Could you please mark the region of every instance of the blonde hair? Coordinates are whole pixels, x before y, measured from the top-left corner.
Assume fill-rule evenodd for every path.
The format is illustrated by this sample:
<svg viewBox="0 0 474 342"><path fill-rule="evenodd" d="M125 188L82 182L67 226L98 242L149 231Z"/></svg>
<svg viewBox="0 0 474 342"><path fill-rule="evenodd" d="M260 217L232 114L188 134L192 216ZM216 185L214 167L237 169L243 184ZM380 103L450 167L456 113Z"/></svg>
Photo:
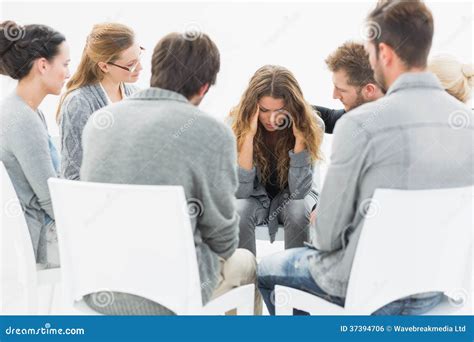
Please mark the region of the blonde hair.
<svg viewBox="0 0 474 342"><path fill-rule="evenodd" d="M300 86L291 72L284 67L272 65L265 65L256 71L252 77L247 88L243 94L239 104L231 111L230 115L233 119L232 128L236 136L238 151L240 152L244 138L250 129L251 119L259 100L266 95L274 98L284 100L286 109L291 115L291 122L304 134L306 146L312 161L321 160L320 148L324 131L317 123L312 108L304 98ZM288 181L289 161L289 152L294 146L296 141L291 128L277 131L278 137L275 149L277 160L278 183L281 188L286 187ZM264 135L268 133L259 121L259 127L254 139L254 162L261 172L262 182L266 183L271 173L270 166L270 157L268 149L265 144Z"/></svg>
<svg viewBox="0 0 474 342"><path fill-rule="evenodd" d="M92 32L88 35L79 66L66 85L66 91L61 97L56 116L57 123L60 121L60 113L61 107L66 97L73 91L81 87L99 82L103 79L104 75L97 62L113 62L120 58L120 54L134 44L135 36L133 30L123 24L115 23L101 23L93 26Z"/></svg>
<svg viewBox="0 0 474 342"><path fill-rule="evenodd" d="M432 72L437 76L445 90L451 95L466 104L470 99L473 86L473 77L474 73L472 64L463 64L454 57L448 54L440 54L431 58L428 64L428 70Z"/></svg>

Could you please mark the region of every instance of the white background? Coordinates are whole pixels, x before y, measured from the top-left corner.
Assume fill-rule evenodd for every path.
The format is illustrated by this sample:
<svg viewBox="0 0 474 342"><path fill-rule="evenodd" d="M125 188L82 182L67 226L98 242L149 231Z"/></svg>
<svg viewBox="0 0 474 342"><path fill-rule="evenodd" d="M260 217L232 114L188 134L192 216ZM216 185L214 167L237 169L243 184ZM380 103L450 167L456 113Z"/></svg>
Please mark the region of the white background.
<svg viewBox="0 0 474 342"><path fill-rule="evenodd" d="M341 104L332 99L331 73L326 69L324 58L346 40L362 40L361 28L365 18L376 2L308 2L304 3L274 2L134 2L80 2L71 1L53 2L35 1L31 2L1 1L1 20L11 19L23 24L36 23L47 24L65 34L71 49L71 73L76 69L87 37L94 23L113 21L124 23L135 30L140 44L147 49L143 62L144 69L137 85L142 88L149 86L151 53L158 40L164 35L172 31L182 32L187 28L197 28L208 34L216 43L221 53L221 68L216 85L208 94L200 107L215 117L224 118L232 106L236 105L252 74L263 64L280 64L290 69L299 81L306 98L310 103L342 108ZM435 32L432 53L447 52L455 55L465 62L472 60L473 2L427 2L435 17ZM58 96L48 96L40 107L47 117L49 129L52 135L58 135L58 130L54 117L58 100ZM2 95L14 89L15 81L1 76Z"/></svg>

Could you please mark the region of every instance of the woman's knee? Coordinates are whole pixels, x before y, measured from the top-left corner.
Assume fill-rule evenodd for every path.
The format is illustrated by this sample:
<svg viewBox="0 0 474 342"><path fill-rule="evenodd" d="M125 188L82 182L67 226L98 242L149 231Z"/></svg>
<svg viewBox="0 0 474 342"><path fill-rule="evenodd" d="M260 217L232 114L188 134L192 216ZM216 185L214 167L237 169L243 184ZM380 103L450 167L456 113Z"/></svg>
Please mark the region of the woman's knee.
<svg viewBox="0 0 474 342"><path fill-rule="evenodd" d="M284 210L284 222L285 228L294 228L300 230L307 230L310 222L310 211L307 207L305 200L293 200L289 202Z"/></svg>
<svg viewBox="0 0 474 342"><path fill-rule="evenodd" d="M257 223L256 213L259 203L256 199L252 198L246 199L237 199L237 211L239 215L240 219L239 223L241 230L246 228L250 228L254 229Z"/></svg>

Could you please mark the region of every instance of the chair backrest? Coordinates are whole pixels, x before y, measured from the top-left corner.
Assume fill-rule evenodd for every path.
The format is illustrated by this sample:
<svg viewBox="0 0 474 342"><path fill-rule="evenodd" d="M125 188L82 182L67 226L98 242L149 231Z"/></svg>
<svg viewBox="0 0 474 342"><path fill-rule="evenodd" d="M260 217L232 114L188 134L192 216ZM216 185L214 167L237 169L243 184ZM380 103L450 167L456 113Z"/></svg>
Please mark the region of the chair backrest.
<svg viewBox="0 0 474 342"><path fill-rule="evenodd" d="M359 240L348 287L345 308L361 314L369 314L392 301L414 294L433 291L443 292L452 299L453 306L461 300L465 300L460 314L469 314L472 309L472 280L473 194L474 186L457 188L430 190L400 190L376 189L366 215L365 222Z"/></svg>
<svg viewBox="0 0 474 342"><path fill-rule="evenodd" d="M0 280L0 314L32 314L36 313L38 303L37 300L37 285L36 262L31 239L22 208L4 164L0 161L0 179L1 187L0 198L1 212L0 245L1 250L0 257L0 265L1 269Z"/></svg>
<svg viewBox="0 0 474 342"><path fill-rule="evenodd" d="M70 301L81 300L84 295L101 291L120 292L137 295L161 304L179 314L187 314L202 306L198 267L191 225L187 210L187 204L183 188L179 186L163 186L106 184L74 181L59 179L49 179L49 183L58 234L62 274L66 295Z"/></svg>

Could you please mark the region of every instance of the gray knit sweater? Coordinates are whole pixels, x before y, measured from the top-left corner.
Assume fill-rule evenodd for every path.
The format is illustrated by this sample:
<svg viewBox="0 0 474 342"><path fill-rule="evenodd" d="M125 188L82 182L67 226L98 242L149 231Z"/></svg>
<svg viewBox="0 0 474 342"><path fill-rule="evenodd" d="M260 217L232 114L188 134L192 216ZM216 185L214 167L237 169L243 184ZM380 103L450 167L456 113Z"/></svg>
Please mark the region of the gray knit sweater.
<svg viewBox="0 0 474 342"><path fill-rule="evenodd" d="M60 125L59 123L61 142L61 177L67 179L78 180L82 161L82 156L83 152L82 145L82 135L84 127L92 113L109 104L107 96L99 83L95 84L84 86L73 91L65 98L60 110ZM131 84L124 84L123 88L125 96L129 96L139 89Z"/></svg>
<svg viewBox="0 0 474 342"><path fill-rule="evenodd" d="M157 88L150 88L139 92L124 100L106 107L92 115L85 127L83 137L84 152L80 177L84 181L131 184L166 185L179 185L183 186L187 199L199 207L198 212L192 216L192 226L198 262L202 293L204 304L209 300L217 284L220 269L218 256L228 259L238 246L238 224L239 220L236 210L236 193L238 184L236 146L234 135L227 126L202 112L178 93ZM113 303L107 307L95 306L93 298L86 298L86 302L96 310L108 314L168 314L160 306L132 295L123 295L115 294Z"/></svg>
<svg viewBox="0 0 474 342"><path fill-rule="evenodd" d="M46 230L45 213L54 221L54 215L47 180L51 177L57 177L53 164L48 143L48 133L46 123L41 111L35 111L30 107L14 92L2 100L0 104L0 159L4 164L21 204L30 234L37 262L42 263L47 262L46 247Z"/></svg>

